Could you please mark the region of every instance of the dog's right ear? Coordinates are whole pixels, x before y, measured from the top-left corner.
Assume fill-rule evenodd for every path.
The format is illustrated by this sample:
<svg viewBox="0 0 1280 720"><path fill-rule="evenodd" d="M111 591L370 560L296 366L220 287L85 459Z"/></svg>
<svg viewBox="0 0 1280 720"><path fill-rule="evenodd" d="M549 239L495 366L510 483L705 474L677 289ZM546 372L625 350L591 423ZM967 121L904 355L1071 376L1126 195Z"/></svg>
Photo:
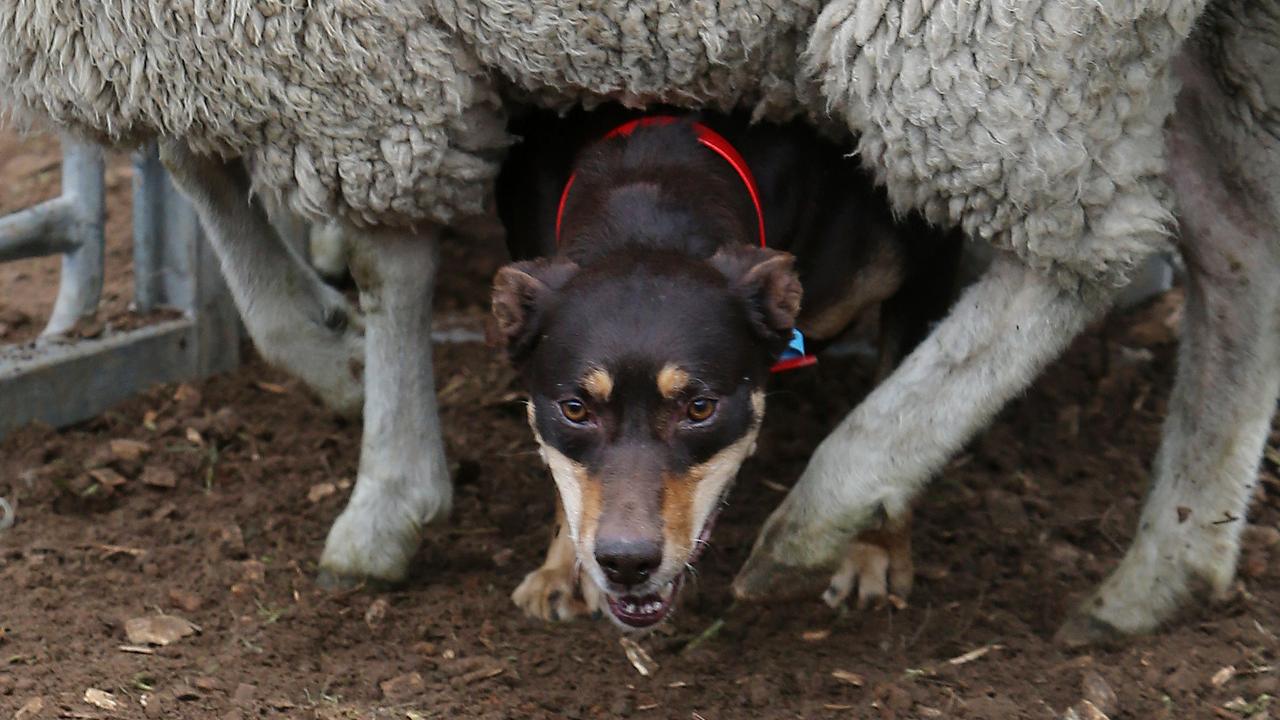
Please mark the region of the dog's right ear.
<svg viewBox="0 0 1280 720"><path fill-rule="evenodd" d="M487 331L489 345L505 347L512 361L519 361L533 348L549 298L577 272L579 266L568 260L539 258L535 260L512 263L501 268L495 275L492 292L492 316Z"/></svg>

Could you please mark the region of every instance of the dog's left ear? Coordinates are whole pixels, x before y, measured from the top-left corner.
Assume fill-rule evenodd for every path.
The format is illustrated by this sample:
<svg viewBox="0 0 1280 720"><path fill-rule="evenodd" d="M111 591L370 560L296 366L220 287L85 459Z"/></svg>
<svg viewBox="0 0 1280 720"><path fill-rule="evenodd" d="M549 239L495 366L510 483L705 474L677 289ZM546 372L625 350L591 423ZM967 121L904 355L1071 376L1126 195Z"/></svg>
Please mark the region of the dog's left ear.
<svg viewBox="0 0 1280 720"><path fill-rule="evenodd" d="M513 263L500 268L494 278L492 292L492 314L486 330L490 345L505 347L513 361L519 361L531 350L553 294L577 272L579 266L567 260L538 259Z"/></svg>
<svg viewBox="0 0 1280 720"><path fill-rule="evenodd" d="M728 278L730 289L744 299L753 327L768 340L785 342L789 340L800 310L802 287L794 268L794 256L787 252L751 246L722 247L710 260L710 264Z"/></svg>

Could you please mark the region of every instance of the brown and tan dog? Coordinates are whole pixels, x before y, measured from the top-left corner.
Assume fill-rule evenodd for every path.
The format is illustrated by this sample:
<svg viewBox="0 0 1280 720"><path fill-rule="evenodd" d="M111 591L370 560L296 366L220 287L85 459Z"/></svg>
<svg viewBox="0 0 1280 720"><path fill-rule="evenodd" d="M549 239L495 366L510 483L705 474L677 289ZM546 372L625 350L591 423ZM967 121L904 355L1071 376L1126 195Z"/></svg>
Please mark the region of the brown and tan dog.
<svg viewBox="0 0 1280 720"><path fill-rule="evenodd" d="M872 308L881 308L882 374L919 340L950 301L960 243L911 218L896 223L880 193L840 146L823 140L807 125L752 125L739 116L660 117L616 128L631 116L615 109L560 118L541 113L525 118L513 129L525 141L514 149L499 181L499 206L515 262L497 273L493 293L494 335L518 368L529 393L529 421L560 495L554 537L543 566L527 576L512 597L529 614L554 621L601 609L627 630L654 626L669 615L685 573L708 543L714 519L743 461L753 452L764 412L766 380L798 328L813 347L835 339ZM910 571L884 581L889 557L909 564L909 529L904 524L856 546L827 594L828 602L841 603L857 583L862 599L908 590Z"/></svg>

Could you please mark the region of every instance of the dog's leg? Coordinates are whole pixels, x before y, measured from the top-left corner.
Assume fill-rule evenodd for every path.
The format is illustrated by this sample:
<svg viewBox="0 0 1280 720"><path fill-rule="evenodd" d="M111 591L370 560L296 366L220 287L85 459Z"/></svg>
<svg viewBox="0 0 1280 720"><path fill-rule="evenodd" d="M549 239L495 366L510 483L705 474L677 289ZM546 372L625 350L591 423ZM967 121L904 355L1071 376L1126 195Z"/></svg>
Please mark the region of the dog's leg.
<svg viewBox="0 0 1280 720"><path fill-rule="evenodd" d="M1134 540L1120 565L1059 632L1059 639L1071 645L1108 641L1119 635L1151 631L1191 598L1216 599L1227 593L1234 576L1240 537L1280 384L1280 140L1264 132L1265 120L1239 117L1250 113L1244 98L1268 99L1280 105L1280 84L1271 73L1280 51L1271 46L1271 60L1257 78L1248 78L1248 67L1232 65L1230 83L1217 75L1221 67L1214 43L1194 44L1177 66L1184 87L1169 135L1170 177L1179 195L1183 234L1181 246L1187 270L1184 326L1177 375L1153 472L1154 478ZM1242 82L1262 92L1228 91L1229 84ZM1247 31L1228 35L1233 39L1250 36Z"/></svg>
<svg viewBox="0 0 1280 720"><path fill-rule="evenodd" d="M542 566L528 574L512 594L512 601L530 617L548 621L567 621L579 616L598 612L603 609L602 594L590 578L581 578L576 559L576 553L565 519L563 507L557 495L556 517L552 538Z"/></svg>
<svg viewBox="0 0 1280 720"><path fill-rule="evenodd" d="M999 256L981 280L963 294L949 315L882 385L878 386L819 446L799 482L766 523L748 560L733 586L737 596L747 599L764 595L794 570L833 566L858 532L893 523L904 515L911 498L963 443L985 426L1006 401L1025 388L1045 365L1060 354L1072 338L1107 307L1106 293L1069 291L1009 256Z"/></svg>
<svg viewBox="0 0 1280 720"><path fill-rule="evenodd" d="M321 281L297 252L283 241L271 223L261 203L252 197L248 179L239 160L226 162L213 157L195 155L181 141L169 141L161 144L161 158L179 188L192 200L219 260L234 300L259 351L270 363L283 367L307 383L332 409L356 415L362 403L363 331L359 315L342 296Z"/></svg>
<svg viewBox="0 0 1280 720"><path fill-rule="evenodd" d="M363 578L391 581L402 580L419 543L421 530L429 522L449 514L452 492L437 410L430 337L432 300L437 264L439 228L423 230L371 232L352 248L351 269L358 288L366 325L365 375L366 379L363 436L357 481L350 501L329 532L321 562L321 581L326 584L341 584Z"/></svg>

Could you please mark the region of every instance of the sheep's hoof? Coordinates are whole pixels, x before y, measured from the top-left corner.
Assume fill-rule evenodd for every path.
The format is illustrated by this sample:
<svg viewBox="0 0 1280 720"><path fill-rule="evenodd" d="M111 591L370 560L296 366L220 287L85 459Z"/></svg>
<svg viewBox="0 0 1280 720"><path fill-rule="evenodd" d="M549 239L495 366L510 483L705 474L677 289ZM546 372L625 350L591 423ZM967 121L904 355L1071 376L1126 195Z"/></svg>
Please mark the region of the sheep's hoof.
<svg viewBox="0 0 1280 720"><path fill-rule="evenodd" d="M385 592L393 589L400 584L389 580L344 574L324 569L320 569L316 577L316 585L323 590L334 592L365 590L372 592Z"/></svg>
<svg viewBox="0 0 1280 720"><path fill-rule="evenodd" d="M1081 607L1075 611L1055 634L1054 641L1058 644L1069 649L1077 649L1090 646L1110 647L1122 644L1127 636L1114 626L1098 618Z"/></svg>

